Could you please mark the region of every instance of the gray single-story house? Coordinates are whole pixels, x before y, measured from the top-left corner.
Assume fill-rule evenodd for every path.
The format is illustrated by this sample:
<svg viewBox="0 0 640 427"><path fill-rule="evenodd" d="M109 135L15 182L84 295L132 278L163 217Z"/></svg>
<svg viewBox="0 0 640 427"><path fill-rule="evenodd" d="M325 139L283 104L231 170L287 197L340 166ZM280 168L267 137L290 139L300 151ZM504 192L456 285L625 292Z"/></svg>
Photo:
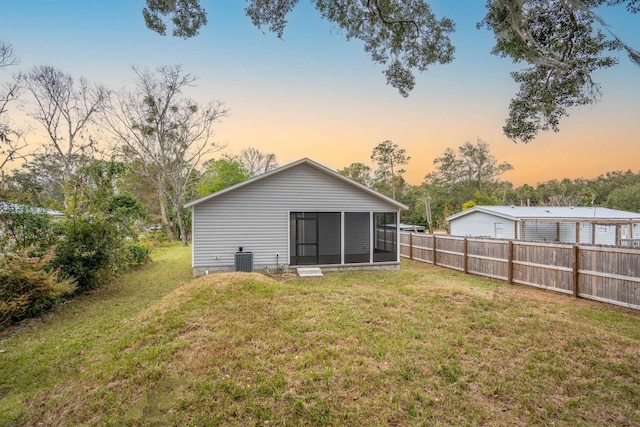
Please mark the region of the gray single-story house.
<svg viewBox="0 0 640 427"><path fill-rule="evenodd" d="M192 264L194 276L220 271L238 270L240 264L245 272L247 258L251 263L251 270L272 272L310 266L318 266L325 270L350 268L365 269L399 269L399 214L406 206L309 159L305 158L186 204L192 213Z"/></svg>
<svg viewBox="0 0 640 427"><path fill-rule="evenodd" d="M447 217L451 235L461 236L529 240L536 240L622 246L640 246L640 214L600 207L506 206L476 206L472 208Z"/></svg>

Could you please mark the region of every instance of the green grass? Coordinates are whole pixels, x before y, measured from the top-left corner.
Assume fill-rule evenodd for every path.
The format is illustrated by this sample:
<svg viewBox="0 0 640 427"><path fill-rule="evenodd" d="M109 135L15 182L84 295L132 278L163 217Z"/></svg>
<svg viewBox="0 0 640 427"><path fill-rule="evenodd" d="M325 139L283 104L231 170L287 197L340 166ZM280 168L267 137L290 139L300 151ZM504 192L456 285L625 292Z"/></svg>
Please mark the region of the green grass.
<svg viewBox="0 0 640 427"><path fill-rule="evenodd" d="M404 261L400 272L355 272L330 274L323 278L270 277L244 273L216 274L190 281L190 248L170 247L154 253L154 262L81 299L72 301L49 317L7 331L0 342L0 425L370 425L640 425L640 313L611 306L464 275L420 263Z"/></svg>

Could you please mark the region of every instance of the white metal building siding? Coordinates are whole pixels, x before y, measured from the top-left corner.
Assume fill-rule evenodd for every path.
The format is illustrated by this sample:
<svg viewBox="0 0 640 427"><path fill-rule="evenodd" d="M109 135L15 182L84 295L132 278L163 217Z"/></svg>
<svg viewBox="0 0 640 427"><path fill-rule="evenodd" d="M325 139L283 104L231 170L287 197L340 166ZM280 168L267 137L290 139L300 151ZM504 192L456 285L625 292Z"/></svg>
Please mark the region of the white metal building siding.
<svg viewBox="0 0 640 427"><path fill-rule="evenodd" d="M234 265L234 255L239 247L254 253L254 266L289 264L289 212L399 212L397 207L306 164L301 164L193 206L193 267L228 267Z"/></svg>
<svg viewBox="0 0 640 427"><path fill-rule="evenodd" d="M474 212L467 215L454 219L450 221L450 234L455 236L484 237L511 239L515 239L515 228L514 221L482 212ZM500 224L502 229L502 236L496 236L496 224Z"/></svg>
<svg viewBox="0 0 640 427"><path fill-rule="evenodd" d="M556 223L546 222L526 222L524 227L525 227L524 235L526 240L535 240L556 241L558 236L558 229ZM573 234L575 239L575 230L572 225ZM562 235L562 223L560 233Z"/></svg>
<svg viewBox="0 0 640 427"><path fill-rule="evenodd" d="M560 228L559 242L576 243L576 223L563 223L561 222L559 226ZM580 243L591 244L592 242L592 233L593 227L591 223L580 223ZM602 243L607 240L606 233L603 236L599 230L600 226L596 226L596 243L601 244L608 244L610 243ZM615 244L615 235L614 233L613 242L611 244ZM554 228L556 225L554 222ZM615 226L614 231L615 233Z"/></svg>

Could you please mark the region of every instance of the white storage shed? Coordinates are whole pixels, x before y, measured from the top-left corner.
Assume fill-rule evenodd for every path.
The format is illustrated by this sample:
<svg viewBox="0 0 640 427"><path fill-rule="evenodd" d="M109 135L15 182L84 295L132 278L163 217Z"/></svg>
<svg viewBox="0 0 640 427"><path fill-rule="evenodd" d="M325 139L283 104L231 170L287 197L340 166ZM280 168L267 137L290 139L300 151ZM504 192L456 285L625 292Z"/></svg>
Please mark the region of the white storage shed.
<svg viewBox="0 0 640 427"><path fill-rule="evenodd" d="M622 246L640 246L640 214L600 207L568 207L538 206L534 207L516 206L476 206L468 210L457 213L447 218L451 235L475 237L483 237L528 240L535 240Z"/></svg>

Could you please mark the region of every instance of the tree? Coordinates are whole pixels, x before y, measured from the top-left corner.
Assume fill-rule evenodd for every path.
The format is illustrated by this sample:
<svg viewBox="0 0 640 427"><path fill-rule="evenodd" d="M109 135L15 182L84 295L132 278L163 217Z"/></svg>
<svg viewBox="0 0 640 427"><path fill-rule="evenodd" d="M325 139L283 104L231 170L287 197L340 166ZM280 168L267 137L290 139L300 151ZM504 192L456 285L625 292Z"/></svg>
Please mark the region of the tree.
<svg viewBox="0 0 640 427"><path fill-rule="evenodd" d="M363 42L365 51L369 53L373 61L387 67L384 73L389 84L398 89L405 98L415 85L413 70L424 71L434 63L449 63L453 58L454 49L448 37L455 27L449 18L437 19L426 2L419 0L389 1L376 0L368 1L351 0L339 2L332 0L314 0L314 5L322 17L338 27L344 32L347 39L355 38ZM198 0L147 0L143 13L147 27L163 35L167 29L166 18L173 23L173 35L184 38L195 36L207 22L206 13ZM249 0L246 12L253 24L260 28L267 28L281 38L287 23L287 15L292 12L299 0L289 0L281 1Z"/></svg>
<svg viewBox="0 0 640 427"><path fill-rule="evenodd" d="M434 159L435 171L425 176L425 186L433 201L434 216L438 217L439 222L443 222L445 217L461 210L464 203L472 202L468 205L487 203L492 204L504 198L508 189L498 178L505 172L513 168L508 162L498 163L494 156L489 152L489 143L479 140L474 144L467 142L458 148L457 152L450 148L446 149L442 156Z"/></svg>
<svg viewBox="0 0 640 427"><path fill-rule="evenodd" d="M514 168L507 162L497 163L496 159L490 152L488 143L478 139L475 144L467 142L458 148L458 155L451 149L447 149L441 157L434 159L436 170L425 178L433 182L450 188L459 185L469 186L472 191L469 195L469 200L476 191L485 192L489 191L492 184L497 183L499 176Z"/></svg>
<svg viewBox="0 0 640 427"><path fill-rule="evenodd" d="M487 14L477 27L485 27L494 33L496 40L492 53L530 66L511 75L521 87L509 106L509 115L503 129L508 138L529 142L541 131L551 129L558 132L560 119L567 115L570 107L596 103L601 90L592 78L596 71L616 65L617 60L608 53L624 50L633 62L640 65L640 53L618 38L597 12L605 7L625 6L628 13L640 12L639 0L487 0ZM408 96L415 83L414 71L425 71L431 64L452 62L454 49L449 38L455 24L448 18L437 18L432 12L428 0L311 0L322 17L343 31L347 39L355 38L363 41L365 51L371 54L372 60L387 67L384 72L388 83L397 88L403 96ZM161 34L166 34L168 19L173 24L173 36L186 38L195 36L208 20L200 0L147 0L143 13L147 27ZM246 13L255 25L273 31L281 38L289 16L299 0L248 0Z"/></svg>
<svg viewBox="0 0 640 427"><path fill-rule="evenodd" d="M607 201L609 206L614 209L617 209L640 213L640 183L637 184L617 189L610 193Z"/></svg>
<svg viewBox="0 0 640 427"><path fill-rule="evenodd" d="M129 92L115 93L110 100L107 111L103 118L105 125L117 139L120 153L125 158L136 163L141 168L137 171L155 185L158 192L164 226L170 234L173 228L169 226L167 207L162 204L166 201L174 211L178 224L180 238L185 246L187 245L187 231L185 225L185 214L182 207L196 178L196 169L204 155L223 148L211 142L214 123L227 114L228 110L219 102L213 101L203 106L184 96L182 91L197 79L193 76L184 72L180 66L162 66L154 72L133 68L136 75L136 90Z"/></svg>
<svg viewBox="0 0 640 427"><path fill-rule="evenodd" d="M245 169L245 170L249 172L251 176L256 176L265 173L278 167L276 155L272 153L264 153L253 147L251 147L242 150L238 159Z"/></svg>
<svg viewBox="0 0 640 427"><path fill-rule="evenodd" d="M17 100L21 89L19 78L13 77L7 81L3 81L0 87L0 170L1 188L4 188L5 182L5 174L4 167L10 162L25 158L21 151L25 149L27 145L24 136L24 132L17 129L8 122L6 115L9 104ZM17 64L17 59L12 46L0 41L0 69Z"/></svg>
<svg viewBox="0 0 640 427"><path fill-rule="evenodd" d="M412 157L406 156L406 149L400 149L398 145L386 140L375 147L372 152L371 159L378 164L378 168L375 172L376 179L380 182L386 183L390 186L392 199L396 199L396 191L402 175L406 170L398 169L399 166L406 165Z"/></svg>
<svg viewBox="0 0 640 427"><path fill-rule="evenodd" d="M13 46L2 41L0 41L0 68L17 64L17 59L14 49L13 51Z"/></svg>
<svg viewBox="0 0 640 427"><path fill-rule="evenodd" d="M220 159L205 162L204 167L204 171L199 180L197 187L198 196L202 197L221 190L251 178L252 174L248 171L238 159L226 156Z"/></svg>
<svg viewBox="0 0 640 427"><path fill-rule="evenodd" d="M593 8L609 3L623 3L619 1L591 1L587 2L566 0L515 0L507 1L493 0L488 3L489 12L481 24L494 31L497 36L497 42L492 53L505 57L511 57L515 63L523 62L530 65L523 70L513 72L512 77L521 87L511 102L504 130L506 136L529 143L540 131L553 130L558 132L560 119L568 115L567 108L592 104L599 100L600 87L591 77L597 70L611 67L618 61L608 53L626 48L633 58L634 51L616 37L608 37L602 29L593 26L599 20ZM631 10L636 0L631 0L629 4Z"/></svg>
<svg viewBox="0 0 640 427"><path fill-rule="evenodd" d="M70 179L73 173L83 166L77 162L92 158L96 150L96 140L89 135L89 128L97 116L103 109L109 93L104 86L92 86L83 77L75 81L72 76L50 66L37 66L27 73L20 75L27 89L33 97L35 104L31 112L31 116L42 125L46 132L49 140L45 146L45 154L57 157L62 165L65 179Z"/></svg>
<svg viewBox="0 0 640 427"><path fill-rule="evenodd" d="M44 206L56 209L61 209L65 203L65 198L64 187L70 178L66 173L64 160L58 156L48 154L47 149L43 152L33 154L28 162L26 162L20 170L13 170L11 176L7 177L6 186L8 190L12 190L21 195L22 199L35 206ZM92 160L87 157L80 159L74 156L71 160L74 165L86 164Z"/></svg>
<svg viewBox="0 0 640 427"><path fill-rule="evenodd" d="M361 162L357 162L350 165L337 171L342 175L352 179L357 182L368 187L370 187L373 183L371 174L372 172L370 167Z"/></svg>
<svg viewBox="0 0 640 427"><path fill-rule="evenodd" d="M125 164L114 161L97 160L81 168L66 187L67 206L65 218L60 222L64 232L62 238L55 248L55 256L52 262L54 268L59 269L63 278L73 278L78 286L78 291L84 291L99 285L112 273L142 262L135 249L131 251L131 243L136 239L135 226L137 221L145 218L146 208L130 194L118 189L118 177L128 168Z"/></svg>

